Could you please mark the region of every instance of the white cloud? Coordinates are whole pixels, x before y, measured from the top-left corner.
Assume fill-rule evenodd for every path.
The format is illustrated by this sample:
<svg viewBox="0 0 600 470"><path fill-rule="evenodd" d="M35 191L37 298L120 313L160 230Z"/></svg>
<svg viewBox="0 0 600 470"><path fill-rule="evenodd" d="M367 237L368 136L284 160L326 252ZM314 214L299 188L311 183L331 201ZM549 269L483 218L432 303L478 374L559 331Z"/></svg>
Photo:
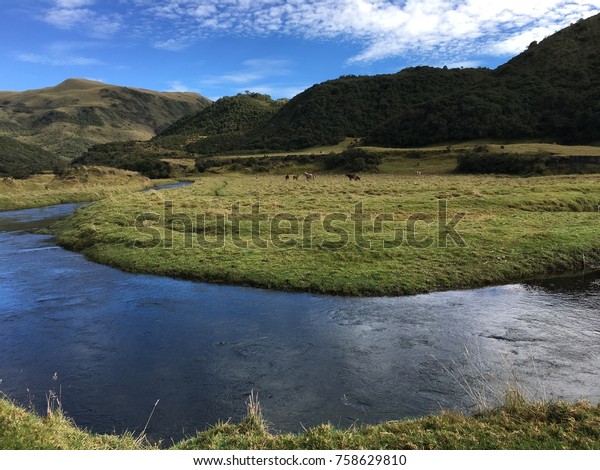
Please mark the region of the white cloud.
<svg viewBox="0 0 600 470"><path fill-rule="evenodd" d="M122 28L122 18L118 13L110 12L104 14L97 11L96 0L54 0L53 5L45 14L43 18L44 21L60 29L66 30L79 29L84 32L93 37L100 38L105 38L111 36Z"/></svg>
<svg viewBox="0 0 600 470"><path fill-rule="evenodd" d="M103 62L95 58L81 55L83 50L94 49L100 46L100 43L88 41L58 41L47 44L43 49L43 53L27 52L22 52L15 55L16 59L20 61L25 62L56 66L81 66L104 65Z"/></svg>
<svg viewBox="0 0 600 470"><path fill-rule="evenodd" d="M79 8L85 6L93 5L96 2L93 0L56 0L56 6L60 8L68 8L66 9L75 8Z"/></svg>
<svg viewBox="0 0 600 470"><path fill-rule="evenodd" d="M188 47L188 45L177 40L173 39L169 39L164 41L158 41L154 43L154 48L170 51L179 51L184 49Z"/></svg>
<svg viewBox="0 0 600 470"><path fill-rule="evenodd" d="M45 12L45 21L61 29L78 29L92 36L101 38L110 37L128 25L127 33L132 37L145 38L156 48L174 51L181 50L206 37L223 36L291 36L312 39L345 40L359 46L359 52L347 59L349 63L368 63L392 57L409 57L414 61L455 62L468 60L477 55L512 55L522 50L533 40L539 40L579 19L600 12L600 0L423 0L117 0L109 1L91 0L49 0L52 6ZM249 80L250 77L239 76L238 80Z"/></svg>
<svg viewBox="0 0 600 470"><path fill-rule="evenodd" d="M169 88L164 91L171 92L190 92L195 91L197 90L192 90L191 88L181 82L181 81L176 80L168 82Z"/></svg>
<svg viewBox="0 0 600 470"><path fill-rule="evenodd" d="M479 0L290 0L164 0L152 2L133 0L138 5L142 2L146 7L143 13L156 20L171 22L183 36L193 40L216 34L269 35L273 33L311 38L344 39L362 45L362 51L349 58L349 62L371 62L391 57L434 55L442 60L464 60L471 54L507 55L522 51L532 40L539 40L581 18L600 12L600 0L505 0L498 2Z"/></svg>
<svg viewBox="0 0 600 470"><path fill-rule="evenodd" d="M235 84L240 85L256 83L261 80L278 76L284 76L290 74L289 61L280 59L263 58L261 59L252 59L244 61L240 70L227 72L221 75L208 77L201 80L201 85L210 86L224 84Z"/></svg>
<svg viewBox="0 0 600 470"><path fill-rule="evenodd" d="M56 66L81 66L102 65L102 62L94 58L75 56L57 56L29 53L24 53L17 55L17 59L24 62Z"/></svg>
<svg viewBox="0 0 600 470"><path fill-rule="evenodd" d="M253 58L245 61L241 63L239 69L225 72L219 75L206 76L199 79L198 84L204 92L213 88L219 88L225 86L234 89L233 93L242 93L246 91L251 91L270 95L276 98L285 97L289 98L299 93L307 88L306 86L292 85L288 83L284 85L276 82L276 78L290 75L292 73L291 68L292 65L289 60L273 58Z"/></svg>
<svg viewBox="0 0 600 470"><path fill-rule="evenodd" d="M275 99L284 98L292 98L298 94L302 92L308 88L308 86L282 86L278 85L262 84L264 85L252 86L250 91L254 92L268 95ZM246 91L245 90L239 89L238 92Z"/></svg>

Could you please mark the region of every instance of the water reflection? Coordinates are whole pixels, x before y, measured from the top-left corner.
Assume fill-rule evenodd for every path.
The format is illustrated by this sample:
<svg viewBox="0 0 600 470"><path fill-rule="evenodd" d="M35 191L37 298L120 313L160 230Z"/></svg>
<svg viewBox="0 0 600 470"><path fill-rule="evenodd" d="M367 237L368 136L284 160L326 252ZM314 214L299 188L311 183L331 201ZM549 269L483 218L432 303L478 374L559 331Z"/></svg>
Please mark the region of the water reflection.
<svg viewBox="0 0 600 470"><path fill-rule="evenodd" d="M50 237L21 231L60 218L74 208L62 207L10 212L0 214L0 366L1 390L24 404L31 401L43 410L46 390L61 383L64 408L78 425L102 432L142 429L156 400L161 399L148 429L152 438L179 439L220 420L239 419L245 411L244 400L251 389L257 391L267 418L275 430L300 431L301 427L328 421L341 426L413 416L471 405L459 381L474 381L481 371L502 381L515 374L523 387L548 398L600 400L600 380L596 372L600 351L599 276L535 281L525 284L397 298L347 298L285 293L237 287L204 284L161 277L129 274L86 261L81 255L55 247ZM50 380L57 371L58 382Z"/></svg>

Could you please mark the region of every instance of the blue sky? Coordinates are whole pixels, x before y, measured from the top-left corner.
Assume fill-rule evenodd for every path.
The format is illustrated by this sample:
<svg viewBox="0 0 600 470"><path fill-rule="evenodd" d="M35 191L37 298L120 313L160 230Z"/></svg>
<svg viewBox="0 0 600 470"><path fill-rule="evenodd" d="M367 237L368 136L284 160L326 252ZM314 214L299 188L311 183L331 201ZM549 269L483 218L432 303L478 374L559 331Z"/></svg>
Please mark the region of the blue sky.
<svg viewBox="0 0 600 470"><path fill-rule="evenodd" d="M513 0L491 1L469 0L65 0L0 0L0 90L21 90L51 86L71 77L87 78L113 84L164 91L194 91L213 99L250 90L269 94L274 98L291 97L316 83L346 75L368 75L396 72L408 66L423 65L456 67L481 66L494 68L525 49L534 40L539 40L572 23L600 12L600 0Z"/></svg>

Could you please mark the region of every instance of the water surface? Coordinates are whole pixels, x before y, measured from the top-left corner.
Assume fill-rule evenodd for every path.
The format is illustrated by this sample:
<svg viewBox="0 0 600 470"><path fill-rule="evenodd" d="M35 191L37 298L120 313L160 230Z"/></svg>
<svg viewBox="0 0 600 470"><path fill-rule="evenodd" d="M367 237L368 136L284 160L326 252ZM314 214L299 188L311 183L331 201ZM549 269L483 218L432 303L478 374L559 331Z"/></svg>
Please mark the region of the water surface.
<svg viewBox="0 0 600 470"><path fill-rule="evenodd" d="M515 376L521 386L538 397L600 401L600 379L597 373L600 355L600 278L596 274L481 289L392 298L345 298L217 285L126 273L87 261L82 255L57 247L50 236L30 233L31 228L47 225L76 209L76 204L0 213L0 389L19 402L45 409L45 395L49 388L61 393L64 410L80 426L99 432L141 431L156 401L160 400L148 429L150 437L176 441L220 420L239 419L244 415L246 398L251 389L258 393L267 420L275 431L301 431L302 427L328 422L341 426L418 416L446 409L469 409L472 404L462 386L475 383L482 372L492 383Z"/></svg>

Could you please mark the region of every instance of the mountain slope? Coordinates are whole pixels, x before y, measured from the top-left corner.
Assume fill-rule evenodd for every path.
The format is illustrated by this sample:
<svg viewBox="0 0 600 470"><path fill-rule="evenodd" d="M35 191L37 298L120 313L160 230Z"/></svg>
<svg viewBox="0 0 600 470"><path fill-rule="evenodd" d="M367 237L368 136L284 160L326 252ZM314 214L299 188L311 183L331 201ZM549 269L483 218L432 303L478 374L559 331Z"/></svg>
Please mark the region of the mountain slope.
<svg viewBox="0 0 600 470"><path fill-rule="evenodd" d="M5 136L0 135L0 176L26 177L36 173L51 170L58 166L64 166L67 162L53 154L37 146L20 142L15 139Z"/></svg>
<svg viewBox="0 0 600 470"><path fill-rule="evenodd" d="M0 92L0 131L23 142L38 145L61 156L73 158L94 144L113 141L146 140L151 138L181 116L201 110L211 101L195 93L164 93L147 90L116 86L82 79L68 79L57 86L21 92Z"/></svg>
<svg viewBox="0 0 600 470"><path fill-rule="evenodd" d="M268 121L288 100L272 100L270 96L256 93L247 93L227 97L223 97L201 111L181 118L159 134L163 136L178 135L201 137L212 135L231 133L243 133L255 129L258 124Z"/></svg>
<svg viewBox="0 0 600 470"><path fill-rule="evenodd" d="M261 128L245 135L243 139L218 138L190 145L191 150L201 153L217 150L292 150L337 142L348 136L362 137L367 144L385 146L418 146L437 143L478 139L498 139L507 140L532 139L571 144L600 142L600 14L578 22L538 43L532 43L527 50L496 70L482 69L453 69L425 67L410 68L391 75L342 77L316 85L293 98Z"/></svg>
<svg viewBox="0 0 600 470"><path fill-rule="evenodd" d="M554 141L566 144L600 142L600 15L578 22L538 43L532 43L527 50L492 72L489 79L476 88L457 96L434 100L426 105L422 104L409 108L370 133L366 142L378 145L405 146L484 138L489 139L529 139Z"/></svg>

